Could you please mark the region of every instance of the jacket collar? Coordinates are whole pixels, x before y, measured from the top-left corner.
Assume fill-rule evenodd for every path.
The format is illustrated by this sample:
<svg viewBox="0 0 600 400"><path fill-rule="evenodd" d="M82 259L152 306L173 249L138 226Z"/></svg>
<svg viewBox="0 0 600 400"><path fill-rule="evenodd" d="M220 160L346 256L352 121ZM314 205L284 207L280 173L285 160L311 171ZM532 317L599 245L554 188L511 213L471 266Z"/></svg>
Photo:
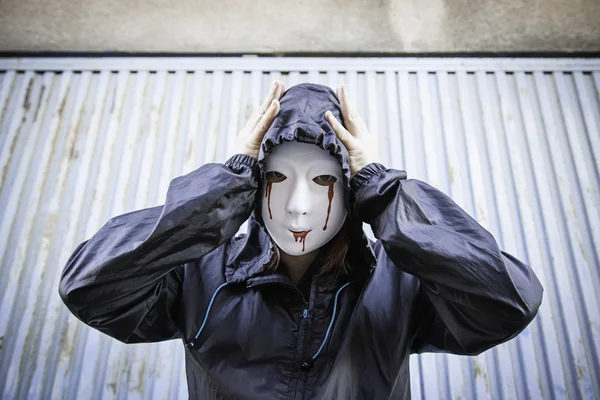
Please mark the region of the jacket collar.
<svg viewBox="0 0 600 400"><path fill-rule="evenodd" d="M279 262L279 252L275 244L264 228L256 220L253 214L249 220L247 234L233 239L230 243L230 248L227 252L228 256L225 268L226 281L230 284L243 284L248 287L264 283L279 282L284 282L287 278L278 270L271 272L271 267ZM371 243L362 229L362 224L356 227L351 247L347 258L350 262L349 274L343 277L323 276L319 278L320 283L326 284L339 279L350 281L360 280L369 276L376 264L376 258ZM318 257L315 261L319 261Z"/></svg>

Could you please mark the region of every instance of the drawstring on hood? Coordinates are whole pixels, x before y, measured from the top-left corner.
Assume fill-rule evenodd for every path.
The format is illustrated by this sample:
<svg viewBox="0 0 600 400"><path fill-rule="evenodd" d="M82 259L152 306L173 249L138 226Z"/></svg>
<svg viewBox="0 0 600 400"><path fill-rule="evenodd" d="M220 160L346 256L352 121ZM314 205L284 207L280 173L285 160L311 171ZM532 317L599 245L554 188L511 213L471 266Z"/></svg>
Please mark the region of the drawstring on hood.
<svg viewBox="0 0 600 400"><path fill-rule="evenodd" d="M302 364L302 368L306 370L310 368L325 346L329 337L334 322L337 314L337 310L338 298L341 291L347 287L351 283L347 282L336 292L334 303L334 307L329 325L324 338L321 345L315 354L311 358L309 361Z"/></svg>
<svg viewBox="0 0 600 400"><path fill-rule="evenodd" d="M205 326L209 316L212 306L217 295L220 291L223 288L229 284L228 282L225 282L218 287L213 294L210 301L202 324L198 331L192 340L186 344L186 349L191 349L195 347L195 342L201 333Z"/></svg>

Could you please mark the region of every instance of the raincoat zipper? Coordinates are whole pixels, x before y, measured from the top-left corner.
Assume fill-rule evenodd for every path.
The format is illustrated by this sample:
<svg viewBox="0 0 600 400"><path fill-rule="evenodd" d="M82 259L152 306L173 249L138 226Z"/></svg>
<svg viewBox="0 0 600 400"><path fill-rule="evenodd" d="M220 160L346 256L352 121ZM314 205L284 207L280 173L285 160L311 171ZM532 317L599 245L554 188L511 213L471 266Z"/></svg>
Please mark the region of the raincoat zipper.
<svg viewBox="0 0 600 400"><path fill-rule="evenodd" d="M314 275L311 279L309 295L309 300L305 304L300 321L298 339L299 363L300 369L305 372L308 371L304 368L305 350L305 342L311 342L312 336L312 324L309 319L310 315L310 303L314 297L315 288L316 284ZM295 384L292 392L292 398L303 398L306 387L305 379L307 378L302 374L295 377ZM299 389L299 384L303 385Z"/></svg>
<svg viewBox="0 0 600 400"><path fill-rule="evenodd" d="M308 318L308 305L306 304L305 303L305 307L302 314L302 318L304 318L304 319Z"/></svg>

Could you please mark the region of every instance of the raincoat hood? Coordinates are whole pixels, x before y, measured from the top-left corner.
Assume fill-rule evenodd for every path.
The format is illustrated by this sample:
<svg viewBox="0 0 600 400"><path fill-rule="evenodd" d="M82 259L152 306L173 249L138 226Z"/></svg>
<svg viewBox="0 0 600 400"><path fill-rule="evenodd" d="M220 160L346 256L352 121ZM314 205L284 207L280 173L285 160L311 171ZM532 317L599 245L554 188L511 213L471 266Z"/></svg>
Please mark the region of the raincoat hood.
<svg viewBox="0 0 600 400"><path fill-rule="evenodd" d="M348 279L363 279L369 275L376 262L376 257L371 243L363 230L362 221L353 213L349 154L325 118L325 113L328 109L343 125L343 118L339 101L332 89L327 86L310 83L304 83L289 88L280 99L280 111L263 138L258 158L259 182L257 193L263 193L265 178L265 159L277 145L293 141L314 144L327 151L339 162L342 169L344 203L347 211L352 234L352 256L355 268L350 267ZM278 253L274 242L266 230L262 216L261 207L262 195L257 195L254 203L253 212L249 220L248 233L244 239L240 240L238 245L232 247L227 272L228 281L234 283L254 278L265 273L273 264L278 262ZM247 264L241 261L257 256L262 263ZM255 251L260 248L261 254L244 254L250 250Z"/></svg>
<svg viewBox="0 0 600 400"><path fill-rule="evenodd" d="M332 89L327 86L310 83L304 83L289 88L280 99L280 111L263 138L259 154L258 161L260 172L260 182L259 193L263 190L265 158L273 151L274 147L283 143L294 141L304 143L314 144L329 152L341 165L344 187L344 197L346 208L351 218L350 180L351 178L348 152L336 135L332 128L325 119L325 111L330 110L337 119L344 124L339 101ZM262 218L260 196L257 196L254 213L256 220L264 227Z"/></svg>

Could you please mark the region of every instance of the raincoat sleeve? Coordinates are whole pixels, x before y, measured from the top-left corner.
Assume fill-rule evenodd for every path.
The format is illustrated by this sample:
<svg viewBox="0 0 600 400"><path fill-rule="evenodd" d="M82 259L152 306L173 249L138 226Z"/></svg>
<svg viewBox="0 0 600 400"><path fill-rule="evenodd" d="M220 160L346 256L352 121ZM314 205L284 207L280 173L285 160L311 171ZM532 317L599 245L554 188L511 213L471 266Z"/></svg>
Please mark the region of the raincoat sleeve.
<svg viewBox="0 0 600 400"><path fill-rule="evenodd" d="M170 182L164 205L140 210L113 217L93 236L79 245L69 258L63 270L59 285L59 293L64 303L73 314L86 324L125 343L154 342L182 337L178 325L178 306L183 284L185 263L199 259L233 237L250 214L258 185L258 170L256 159L237 153L224 164L216 163L207 164Z"/></svg>
<svg viewBox="0 0 600 400"><path fill-rule="evenodd" d="M350 181L355 196L354 211L365 222L370 224L374 234L380 241L387 255L397 267L419 279L420 287L414 312L415 318L411 346L413 352L446 352L464 355L476 355L517 335L533 320L541 303L543 288L532 270L514 257L500 250L492 235L442 192L419 180L405 179L405 172L387 168L377 163L372 163L360 170Z"/></svg>

